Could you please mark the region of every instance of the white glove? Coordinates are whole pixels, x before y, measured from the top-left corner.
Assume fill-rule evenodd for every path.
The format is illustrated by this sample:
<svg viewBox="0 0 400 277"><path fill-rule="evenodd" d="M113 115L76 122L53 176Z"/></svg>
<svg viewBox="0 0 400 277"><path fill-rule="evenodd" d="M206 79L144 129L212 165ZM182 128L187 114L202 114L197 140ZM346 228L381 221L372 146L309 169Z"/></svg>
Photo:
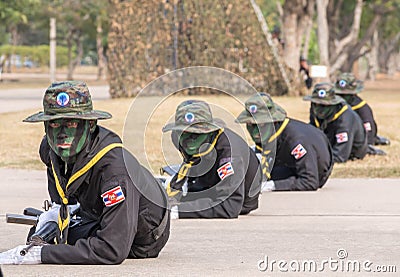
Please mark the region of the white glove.
<svg viewBox="0 0 400 277"><path fill-rule="evenodd" d="M179 219L179 217L178 206L176 205L174 206L172 206L171 209L170 215L170 219Z"/></svg>
<svg viewBox="0 0 400 277"><path fill-rule="evenodd" d="M256 153L256 155L260 163L261 163L262 159L262 154L260 153Z"/></svg>
<svg viewBox="0 0 400 277"><path fill-rule="evenodd" d="M186 180L182 187L182 196L185 197L187 195L188 191L188 185L187 180Z"/></svg>
<svg viewBox="0 0 400 277"><path fill-rule="evenodd" d="M57 223L58 221L58 217L60 206L61 205L57 204L53 203L51 207L48 211L43 212L39 217L39 219L36 228L36 232L41 228L48 222L52 221Z"/></svg>
<svg viewBox="0 0 400 277"><path fill-rule="evenodd" d="M164 189L166 189L168 184L170 183L173 177L174 176L169 176L164 179L166 180L162 182L162 187L163 185Z"/></svg>
<svg viewBox="0 0 400 277"><path fill-rule="evenodd" d="M41 262L41 254L42 246L34 246L29 249L29 250L24 257L20 255L20 251L28 246L29 245L20 245L16 247L7 251L0 253L0 264L40 264Z"/></svg>
<svg viewBox="0 0 400 277"><path fill-rule="evenodd" d="M52 208L47 211L43 212L39 217L39 219L36 228L36 232L48 222L52 221L57 223L58 222L58 218L60 206L61 205L53 203L51 207ZM69 209L75 209L80 204L75 204L73 205L68 205Z"/></svg>
<svg viewBox="0 0 400 277"><path fill-rule="evenodd" d="M273 180L269 180L271 181L266 181L262 182L261 187L261 193L263 192L267 192L275 190L275 185Z"/></svg>

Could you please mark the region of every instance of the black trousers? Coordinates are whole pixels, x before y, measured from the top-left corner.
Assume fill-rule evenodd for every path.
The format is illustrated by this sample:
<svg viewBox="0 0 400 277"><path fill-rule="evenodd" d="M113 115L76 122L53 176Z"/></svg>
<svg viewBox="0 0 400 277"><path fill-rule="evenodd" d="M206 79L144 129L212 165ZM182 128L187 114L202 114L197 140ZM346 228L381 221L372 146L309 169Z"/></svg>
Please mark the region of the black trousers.
<svg viewBox="0 0 400 277"><path fill-rule="evenodd" d="M156 239L151 235L145 237L139 240L135 239L132 245L128 258L140 259L145 258L157 258L160 252L167 242L169 237L170 231L170 223L169 219L167 225L161 236ZM68 244L73 245L80 239L95 236L96 231L100 228L98 221L88 220L82 220L80 223L76 224L69 228L68 233L68 238L67 240ZM28 234L27 241L29 241L29 239L35 232L36 227L34 225L30 230ZM54 244L53 240L47 243Z"/></svg>

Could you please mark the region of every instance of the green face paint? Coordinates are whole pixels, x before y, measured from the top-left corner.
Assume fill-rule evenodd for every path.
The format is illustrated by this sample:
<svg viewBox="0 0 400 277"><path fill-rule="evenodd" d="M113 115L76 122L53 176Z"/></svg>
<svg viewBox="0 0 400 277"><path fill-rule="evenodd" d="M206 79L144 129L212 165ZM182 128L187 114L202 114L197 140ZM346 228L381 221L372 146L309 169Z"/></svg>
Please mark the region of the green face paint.
<svg viewBox="0 0 400 277"><path fill-rule="evenodd" d="M275 132L273 123L265 123L261 124L246 124L246 127L250 135L255 143L258 144L263 142L267 142L269 139L274 133Z"/></svg>
<svg viewBox="0 0 400 277"><path fill-rule="evenodd" d="M90 131L90 125L88 120L74 119L56 119L58 120L45 121L45 129L48 142L51 148L62 160L66 162L76 155L83 149L87 142L89 137Z"/></svg>
<svg viewBox="0 0 400 277"><path fill-rule="evenodd" d="M313 103L312 103L311 107L314 114L317 118L322 119L329 119L333 117L337 109L337 106L335 105L324 105Z"/></svg>
<svg viewBox="0 0 400 277"><path fill-rule="evenodd" d="M210 136L210 133L200 134L194 133L184 132L180 135L179 139L179 143L183 149L187 154L191 156L198 153L202 144L208 141Z"/></svg>
<svg viewBox="0 0 400 277"><path fill-rule="evenodd" d="M347 103L351 104L349 103L352 103L354 96L355 95L349 94L340 94L342 95L338 95L341 96Z"/></svg>

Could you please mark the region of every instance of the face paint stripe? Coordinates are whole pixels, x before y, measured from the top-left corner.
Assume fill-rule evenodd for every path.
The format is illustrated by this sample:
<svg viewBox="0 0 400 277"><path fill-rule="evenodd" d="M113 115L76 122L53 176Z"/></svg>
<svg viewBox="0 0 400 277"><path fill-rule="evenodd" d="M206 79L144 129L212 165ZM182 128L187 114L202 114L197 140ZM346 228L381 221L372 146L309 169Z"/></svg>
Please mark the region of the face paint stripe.
<svg viewBox="0 0 400 277"><path fill-rule="evenodd" d="M83 134L79 134L80 138L76 147L77 148L75 148L78 153L82 150L85 144L88 139L89 127L89 121L84 121L83 123L84 125L84 127L82 133ZM79 124L81 124L80 122ZM79 125L78 126L79 128Z"/></svg>
<svg viewBox="0 0 400 277"><path fill-rule="evenodd" d="M77 119L68 120L64 119L56 120L54 122L60 123L60 127L56 128L50 127L49 122L45 122L45 129L49 145L57 155L61 157L65 161L74 156L82 150L88 138L89 132L89 122L85 120ZM70 144L70 147L59 147L56 145L61 144ZM74 126L73 122L77 123L76 127L72 127ZM69 124L70 128L67 127Z"/></svg>

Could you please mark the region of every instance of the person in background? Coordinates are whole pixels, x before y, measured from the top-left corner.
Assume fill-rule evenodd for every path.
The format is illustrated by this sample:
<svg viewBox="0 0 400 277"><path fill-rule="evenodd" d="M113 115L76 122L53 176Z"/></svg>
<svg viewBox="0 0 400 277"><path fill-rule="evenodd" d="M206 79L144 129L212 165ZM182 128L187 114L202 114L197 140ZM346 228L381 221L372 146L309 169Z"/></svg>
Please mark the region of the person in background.
<svg viewBox="0 0 400 277"><path fill-rule="evenodd" d="M351 108L344 99L336 95L334 86L329 83L319 83L315 85L311 95L305 96L303 99L307 101L311 101L310 116L310 124L320 129L325 133L332 147L333 152L334 162L342 163L354 159L363 159L367 153L368 148L366 132L360 118Z"/></svg>
<svg viewBox="0 0 400 277"><path fill-rule="evenodd" d="M309 66L308 61L302 55L300 58L300 67L299 71L302 77L307 88L308 89L310 89L312 86L313 80L311 76L310 77Z"/></svg>
<svg viewBox="0 0 400 277"><path fill-rule="evenodd" d="M351 73L341 73L337 78L335 84L335 88L336 94L342 97L360 117L363 123L363 125L367 133L367 138L370 150L375 152L379 155L383 155L386 153L379 149L372 146L373 145L390 145L390 140L386 138L377 135L378 128L375 120L373 114L371 107L358 95L363 89L363 82L359 80Z"/></svg>
<svg viewBox="0 0 400 277"><path fill-rule="evenodd" d="M256 149L262 153L262 163L265 180L262 187L262 192L271 190L276 191L305 191L316 190L320 188L325 184L329 177L333 167L333 157L331 148L328 140L324 133L315 127L291 118L287 117L285 110L275 103L274 103L269 94L263 93L252 95L245 103L245 110L237 117L236 121L240 123L245 123L248 131L253 140L256 144ZM269 163L271 154L275 154L275 161L272 167Z"/></svg>
<svg viewBox="0 0 400 277"><path fill-rule="evenodd" d="M210 107L206 102L199 100L187 100L178 105L175 115L175 121L163 127L162 132L171 131L171 140L183 156L183 162L178 171L170 180L166 181L166 187L171 203L171 218L236 218L258 208L258 199L261 186L262 176L259 162L256 155L242 138L231 130L223 126L222 122L213 117Z"/></svg>

